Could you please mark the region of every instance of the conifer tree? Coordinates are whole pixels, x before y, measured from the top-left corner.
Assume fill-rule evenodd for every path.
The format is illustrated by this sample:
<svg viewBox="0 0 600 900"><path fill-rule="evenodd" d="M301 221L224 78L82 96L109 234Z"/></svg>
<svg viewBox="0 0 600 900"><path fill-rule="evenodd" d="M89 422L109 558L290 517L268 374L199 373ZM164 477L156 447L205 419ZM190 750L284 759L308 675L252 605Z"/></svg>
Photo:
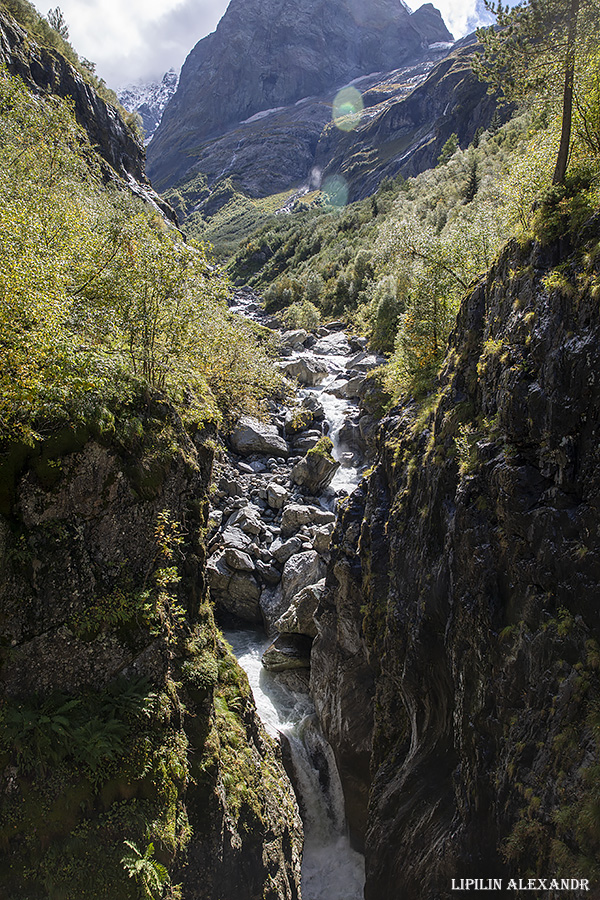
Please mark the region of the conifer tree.
<svg viewBox="0 0 600 900"><path fill-rule="evenodd" d="M465 187L463 196L466 203L470 203L475 197L477 193L479 185L479 178L477 172L477 160L473 159L469 168L469 176Z"/></svg>

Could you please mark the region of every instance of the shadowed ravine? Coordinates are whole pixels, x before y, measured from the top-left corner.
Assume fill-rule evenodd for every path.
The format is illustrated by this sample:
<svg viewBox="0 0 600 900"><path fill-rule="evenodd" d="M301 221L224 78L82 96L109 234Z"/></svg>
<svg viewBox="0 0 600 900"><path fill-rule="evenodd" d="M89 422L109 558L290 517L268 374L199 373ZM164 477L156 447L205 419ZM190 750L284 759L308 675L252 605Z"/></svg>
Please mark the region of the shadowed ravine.
<svg viewBox="0 0 600 900"><path fill-rule="evenodd" d="M364 884L364 857L352 848L345 813L344 795L332 749L322 734L313 702L309 694L305 668L280 674L266 670L261 660L276 635L267 618L268 637L263 628L245 627L241 624L225 629L224 634L249 679L259 716L269 733L281 741L288 761L304 824L305 836L302 872L302 900L362 900ZM300 397L321 403L325 416L320 429L333 440L333 457L341 463L329 485L318 498L309 498L323 509L334 510L339 499L353 491L360 479L362 455L356 447L344 442L344 427L357 406L334 392L347 372L347 364L353 354L345 334L334 329L317 343L315 351L303 348L283 357L286 364L299 358L325 361L328 372L320 384L300 388ZM250 294L237 294L234 310L260 320L262 316ZM269 473L263 473L262 478L267 489L271 479Z"/></svg>

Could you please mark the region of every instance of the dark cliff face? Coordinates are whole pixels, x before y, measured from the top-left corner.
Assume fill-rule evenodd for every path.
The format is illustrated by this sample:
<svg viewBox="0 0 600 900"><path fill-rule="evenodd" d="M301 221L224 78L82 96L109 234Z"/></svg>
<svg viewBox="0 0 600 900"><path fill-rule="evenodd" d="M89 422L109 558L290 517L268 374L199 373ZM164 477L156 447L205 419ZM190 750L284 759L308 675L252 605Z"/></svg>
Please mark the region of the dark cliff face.
<svg viewBox="0 0 600 900"><path fill-rule="evenodd" d="M198 43L184 64L178 90L166 109L161 123L148 149L148 171L155 185L162 190L178 181L190 167L200 145L260 111L290 105L306 97L328 94L355 78L377 71L394 69L423 54L429 44L452 39L438 12L429 4L413 14L398 0L381 0L368 4L351 0L303 0L299 3L288 0L233 0L215 32Z"/></svg>
<svg viewBox="0 0 600 900"><path fill-rule="evenodd" d="M0 892L13 900L42 900L59 895L91 900L135 900L142 885L129 877L121 859L138 853L167 866L174 884L182 884L185 900L249 900L257 896L298 900L302 830L293 791L281 764L279 751L260 726L247 680L216 631L207 597L204 543L212 453L204 435L189 436L175 410L159 400L140 399L86 429L66 428L35 447L0 447L1 512L0 517L0 717Z"/></svg>
<svg viewBox="0 0 600 900"><path fill-rule="evenodd" d="M145 173L145 156L143 147L122 119L116 109L102 99L65 57L55 50L39 46L11 17L0 13L0 60L11 74L18 75L34 93L48 93L72 100L77 120L86 133L104 163L104 174L110 178L116 177L125 182L130 190L160 208L165 215L172 220L176 218L172 208L153 191Z"/></svg>
<svg viewBox="0 0 600 900"><path fill-rule="evenodd" d="M472 56L478 46L469 46L458 50L437 64L426 78L412 90L386 100L386 83L379 84L366 91L363 99L370 112L355 131L348 135L331 126L323 132L317 148L315 161L325 177L331 174L342 174L349 184L351 201L364 198L375 192L382 179L400 174L408 178L435 166L444 143L455 132L461 147L468 146L479 127L487 128L497 106L497 99L487 93L487 86L478 80L471 69Z"/></svg>
<svg viewBox="0 0 600 900"><path fill-rule="evenodd" d="M349 790L356 776L369 803L366 836L368 899L427 900L451 897L451 878L527 875L594 875L600 831L597 815L599 659L600 622L596 597L600 568L597 531L600 489L600 336L598 246L600 223L596 216L576 239L564 238L526 245L510 244L485 279L464 301L437 389L424 404L409 400L382 424L380 461L339 524L313 655L312 687L326 732L334 744ZM370 774L364 761L370 747Z"/></svg>

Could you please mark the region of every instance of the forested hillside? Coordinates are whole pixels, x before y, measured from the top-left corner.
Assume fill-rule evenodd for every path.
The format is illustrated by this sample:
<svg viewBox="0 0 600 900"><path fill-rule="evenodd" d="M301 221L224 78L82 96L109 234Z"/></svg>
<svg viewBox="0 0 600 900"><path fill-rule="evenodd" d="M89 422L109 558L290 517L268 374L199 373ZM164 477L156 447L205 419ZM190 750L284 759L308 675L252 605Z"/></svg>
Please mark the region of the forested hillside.
<svg viewBox="0 0 600 900"><path fill-rule="evenodd" d="M1 13L0 40L5 63L0 70L0 602L3 626L0 647L0 893L11 900L42 898L101 898L181 897L182 885L200 882L207 898L217 890L232 898L245 889L272 897L297 897L301 828L295 801L272 742L260 728L245 678L215 628L204 577L204 539L215 434L245 411L256 411L278 381L262 336L227 311L228 284L202 245L187 240L163 215L146 183L135 181L131 171L143 173L143 154L133 132L128 147L132 169L112 168L110 152L128 130L109 94L99 100L92 77L59 35L27 5L9 3L22 25ZM263 859L261 831L242 842L239 834L264 821L272 830L270 856ZM101 126L106 142L93 147L90 138Z"/></svg>

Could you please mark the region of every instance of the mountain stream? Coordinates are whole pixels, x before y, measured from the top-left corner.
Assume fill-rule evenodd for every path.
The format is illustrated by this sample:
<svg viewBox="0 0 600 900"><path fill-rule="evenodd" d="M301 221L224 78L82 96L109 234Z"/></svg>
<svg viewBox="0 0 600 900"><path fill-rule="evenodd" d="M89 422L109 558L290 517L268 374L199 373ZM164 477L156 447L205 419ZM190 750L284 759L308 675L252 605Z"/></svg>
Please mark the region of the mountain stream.
<svg viewBox="0 0 600 900"><path fill-rule="evenodd" d="M302 900L362 900L365 876L364 857L351 847L346 823L343 792L332 749L321 733L313 702L301 679L287 679L265 669L260 659L274 639L256 626L236 624L235 628L225 628L223 633L248 676L259 715L267 731L287 747L293 766L294 782L305 830L305 840L302 871ZM322 429L333 441L333 455L341 464L329 486L317 500L323 509L334 509L339 499L352 491L360 479L362 458L356 445L350 447L340 439L349 414L358 407L334 389L347 374L349 361L353 354L345 334L336 330L322 336L313 348L288 351L284 362L300 357L325 361L327 373L320 384L302 386L298 396L307 398L312 394L320 403L325 415ZM242 293L236 300L234 311L263 322L263 316L251 297Z"/></svg>

